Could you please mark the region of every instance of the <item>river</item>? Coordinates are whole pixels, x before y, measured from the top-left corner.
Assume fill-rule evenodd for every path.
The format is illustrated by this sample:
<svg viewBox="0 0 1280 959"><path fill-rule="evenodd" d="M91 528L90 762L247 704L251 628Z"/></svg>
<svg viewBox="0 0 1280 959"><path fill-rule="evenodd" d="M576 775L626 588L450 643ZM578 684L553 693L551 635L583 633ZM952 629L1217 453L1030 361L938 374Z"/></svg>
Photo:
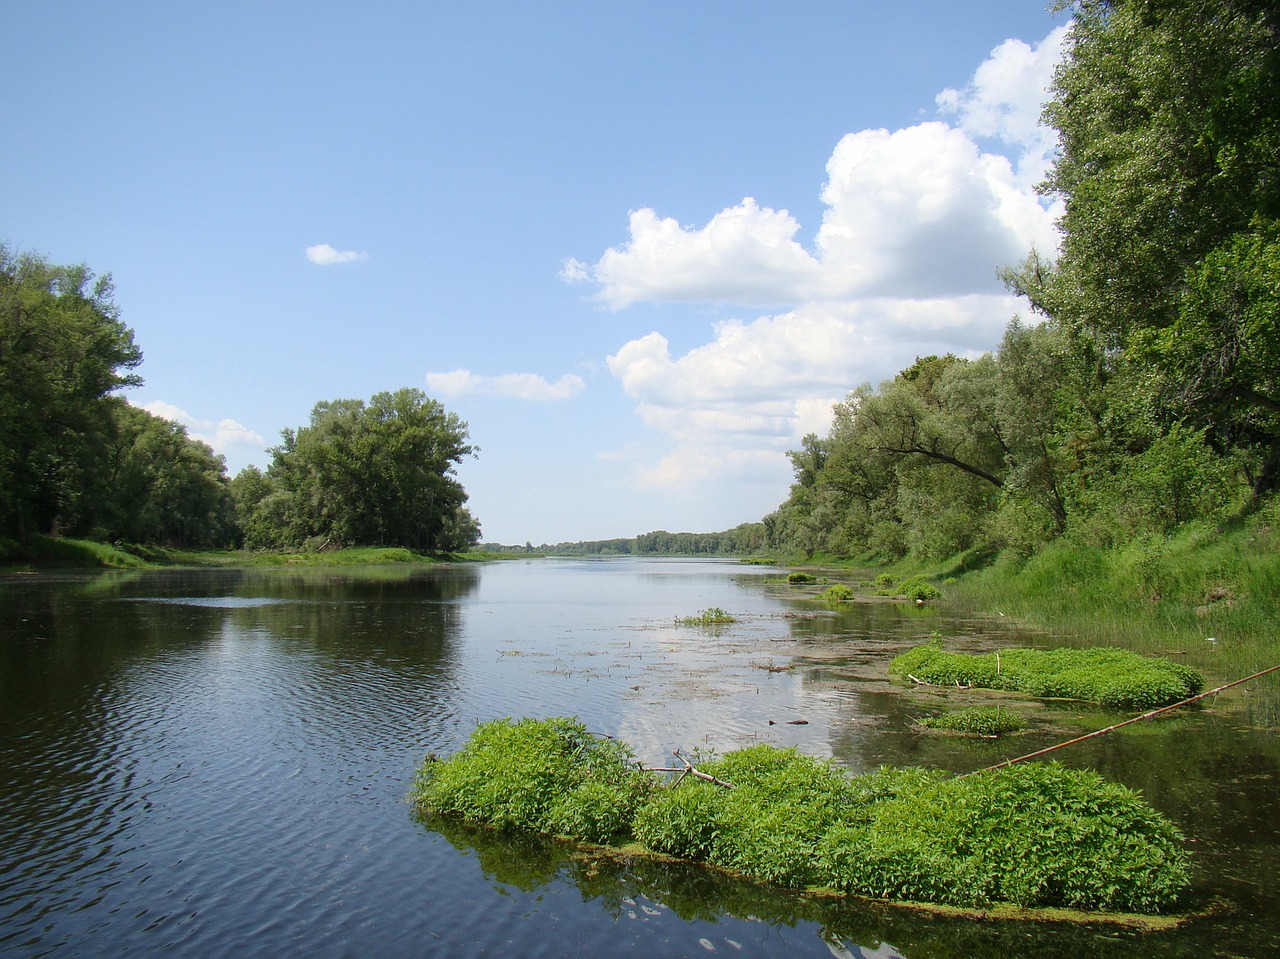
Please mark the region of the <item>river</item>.
<svg viewBox="0 0 1280 959"><path fill-rule="evenodd" d="M958 650L1071 640L1034 634L1007 620L873 601L827 611L771 569L715 560L520 559L484 565L12 574L0 578L0 955L16 957L382 957L723 956L936 959L979 956L1260 957L1280 955L1280 741L1238 690L1198 709L1094 739L1056 755L1138 789L1185 832L1195 864L1195 904L1211 913L1172 932L1140 933L1099 925L1010 923L924 916L873 903L813 903L688 867L582 862L554 844L516 837L500 841L416 819L405 798L422 758L458 749L478 722L504 716L578 715L595 731L623 737L645 761L660 762L675 748L722 751L762 740L829 757L859 773L889 762L971 770L1117 721L1117 714L1005 699L1031 718L1029 733L996 742L922 733L913 719L967 701L965 692L907 689L886 680L888 659L937 631ZM711 630L676 623L711 606L729 611L738 622Z"/></svg>

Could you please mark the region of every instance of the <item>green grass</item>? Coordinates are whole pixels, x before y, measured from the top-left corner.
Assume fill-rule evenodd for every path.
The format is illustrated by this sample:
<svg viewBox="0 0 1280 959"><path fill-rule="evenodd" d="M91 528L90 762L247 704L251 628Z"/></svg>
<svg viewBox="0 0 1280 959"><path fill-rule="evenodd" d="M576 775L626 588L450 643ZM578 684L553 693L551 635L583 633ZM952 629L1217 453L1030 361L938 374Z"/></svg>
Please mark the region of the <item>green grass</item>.
<svg viewBox="0 0 1280 959"><path fill-rule="evenodd" d="M451 553L424 554L400 547L354 547L322 552L285 552L242 550L193 550L132 544L106 544L87 540L34 536L24 544L0 538L0 564L42 567L132 568L186 566L193 567L309 567L411 564L433 564L443 562L482 562L527 557L479 550Z"/></svg>
<svg viewBox="0 0 1280 959"><path fill-rule="evenodd" d="M937 638L893 658L888 669L892 675L934 685L972 687L1016 691L1037 697L1072 699L1096 703L1113 709L1146 709L1175 703L1199 693L1204 687L1203 675L1185 665L1141 656L1133 651L1115 648L1064 649L1009 649L994 653L970 655L946 652Z"/></svg>
<svg viewBox="0 0 1280 959"><path fill-rule="evenodd" d="M859 896L974 908L1005 904L1151 914L1177 908L1188 887L1189 864L1178 831L1134 792L1090 772L1070 770L1055 764L1025 764L960 779L920 769L884 768L870 775L850 776L832 762L760 743L699 762L699 770L730 786L687 776L671 782L636 767L625 744L590 734L577 719L500 720L480 725L461 751L448 759L427 758L411 796L422 814L455 817L505 830L556 834L584 843L636 841L646 851L699 862L755 880L805 890L832 890Z"/></svg>

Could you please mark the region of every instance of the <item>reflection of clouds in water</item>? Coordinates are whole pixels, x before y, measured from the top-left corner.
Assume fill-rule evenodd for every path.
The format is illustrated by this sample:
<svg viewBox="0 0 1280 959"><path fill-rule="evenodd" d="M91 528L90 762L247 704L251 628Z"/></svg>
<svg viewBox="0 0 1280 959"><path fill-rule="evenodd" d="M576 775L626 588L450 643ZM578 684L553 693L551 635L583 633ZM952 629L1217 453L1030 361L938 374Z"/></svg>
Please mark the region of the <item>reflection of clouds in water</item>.
<svg viewBox="0 0 1280 959"><path fill-rule="evenodd" d="M790 661L781 649L771 649L771 623L761 627L734 628L716 637L695 629L671 629L654 638L651 650L618 704L617 734L632 745L641 759L658 761L676 747L722 752L762 742L797 747L810 754L830 756L830 724L839 698L835 691L806 685L802 673L780 669Z"/></svg>

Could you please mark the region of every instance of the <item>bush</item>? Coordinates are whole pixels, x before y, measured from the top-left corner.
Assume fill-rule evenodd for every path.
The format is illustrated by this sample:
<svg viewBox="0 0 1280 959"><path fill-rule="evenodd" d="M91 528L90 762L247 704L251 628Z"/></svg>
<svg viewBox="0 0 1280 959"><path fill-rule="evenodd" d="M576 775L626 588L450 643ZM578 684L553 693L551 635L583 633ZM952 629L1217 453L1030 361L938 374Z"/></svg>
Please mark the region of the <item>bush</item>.
<svg viewBox="0 0 1280 959"><path fill-rule="evenodd" d="M1063 698L1087 701L1118 709L1145 709L1172 704L1198 694L1204 687L1203 676L1189 667L1159 659L1144 657L1129 650L1108 648L1040 650L1017 648L989 654L970 655L945 652L936 638L893 659L889 673L936 685L956 685L1017 691L1044 698Z"/></svg>
<svg viewBox="0 0 1280 959"><path fill-rule="evenodd" d="M941 597L941 591L931 584L915 578L904 581L898 588L899 593L914 601L925 601Z"/></svg>
<svg viewBox="0 0 1280 959"><path fill-rule="evenodd" d="M795 571L788 574L787 578L787 582L792 585L799 585L812 584L817 582L817 577L811 573L800 571Z"/></svg>

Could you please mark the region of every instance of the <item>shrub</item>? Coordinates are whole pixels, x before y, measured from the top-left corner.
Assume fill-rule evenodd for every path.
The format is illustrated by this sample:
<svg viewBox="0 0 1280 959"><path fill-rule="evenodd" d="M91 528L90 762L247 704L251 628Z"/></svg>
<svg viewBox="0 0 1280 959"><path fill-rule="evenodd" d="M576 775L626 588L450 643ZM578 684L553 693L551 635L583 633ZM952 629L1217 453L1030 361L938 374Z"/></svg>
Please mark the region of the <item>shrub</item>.
<svg viewBox="0 0 1280 959"><path fill-rule="evenodd" d="M941 597L941 591L931 584L915 578L904 581L898 588L899 593L914 601L925 601Z"/></svg>
<svg viewBox="0 0 1280 959"><path fill-rule="evenodd" d="M1174 703L1198 694L1204 687L1203 676L1187 666L1143 656L1128 650L1108 648L1040 650L1017 648L995 653L972 655L947 653L936 638L895 658L890 664L890 673L937 685L955 685L1019 691L1036 697L1078 699L1118 709L1146 709Z"/></svg>
<svg viewBox="0 0 1280 959"><path fill-rule="evenodd" d="M787 578L787 582L792 585L797 585L812 584L817 582L817 577L811 573L800 571L795 571L788 574Z"/></svg>

